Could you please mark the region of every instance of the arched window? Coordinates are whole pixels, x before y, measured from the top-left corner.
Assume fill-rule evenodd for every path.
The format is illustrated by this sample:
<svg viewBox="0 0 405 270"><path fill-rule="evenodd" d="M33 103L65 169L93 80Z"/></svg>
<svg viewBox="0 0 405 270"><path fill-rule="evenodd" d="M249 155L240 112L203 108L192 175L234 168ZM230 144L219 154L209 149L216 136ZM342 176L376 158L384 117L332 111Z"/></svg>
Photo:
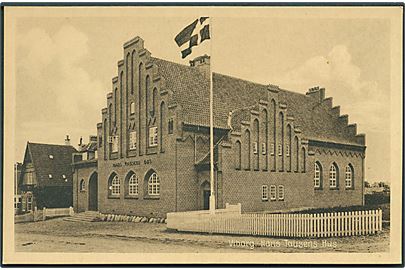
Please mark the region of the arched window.
<svg viewBox="0 0 405 270"><path fill-rule="evenodd" d="M262 137L264 141L261 144L261 153L263 156L263 161L261 164L263 170L267 170L268 168L268 150L267 152L268 144L268 114L266 109L263 109L262 112L261 121Z"/></svg>
<svg viewBox="0 0 405 270"><path fill-rule="evenodd" d="M321 188L322 186L322 167L320 163L318 162L316 162L314 166L314 187L317 188Z"/></svg>
<svg viewBox="0 0 405 270"><path fill-rule="evenodd" d="M132 70L130 71L131 61L131 54L128 52L126 59L126 71L125 75L126 85L126 93L130 92L129 91L129 76L130 72L132 73Z"/></svg>
<svg viewBox="0 0 405 270"><path fill-rule="evenodd" d="M120 98L119 109L120 121L119 128L120 126L119 139L119 148L120 156L123 157L122 144L123 132L122 128L123 118L123 107L122 109L123 103L123 96L124 98L123 91L123 79L124 73L125 72L121 71L120 76Z"/></svg>
<svg viewBox="0 0 405 270"><path fill-rule="evenodd" d="M138 141L139 143L138 147L139 151L139 155L143 154L142 153L143 145L142 140L144 135L142 131L143 130L142 116L143 115L145 114L142 109L143 106L142 101L144 97L142 94L142 81L143 71L142 73L143 68L143 64L141 63L140 62L138 69L138 103L139 101L138 108L139 111L138 116L138 129L139 127L138 134L139 137Z"/></svg>
<svg viewBox="0 0 405 270"><path fill-rule="evenodd" d="M103 150L104 156L104 160L108 159L107 158L107 144L108 140L107 135L108 137L107 132L107 119L104 119L104 123L103 128L104 136L103 134L104 138L103 142L104 144Z"/></svg>
<svg viewBox="0 0 405 270"><path fill-rule="evenodd" d="M244 165L245 163L244 167L246 170L250 170L250 155L251 157L250 148L250 132L249 130L245 130L244 143L244 154L245 160Z"/></svg>
<svg viewBox="0 0 405 270"><path fill-rule="evenodd" d="M160 181L158 175L154 172L148 177L148 195L153 196L159 196L160 194Z"/></svg>
<svg viewBox="0 0 405 270"><path fill-rule="evenodd" d="M284 171L284 115L281 111L279 114L279 133L280 135L278 147L278 154L280 158L279 161L279 171Z"/></svg>
<svg viewBox="0 0 405 270"><path fill-rule="evenodd" d="M296 135L294 139L295 155L295 172L299 172L299 141L297 136Z"/></svg>
<svg viewBox="0 0 405 270"><path fill-rule="evenodd" d="M259 131L259 122L256 118L253 123L253 139L254 137L253 148L254 166L254 170L259 170Z"/></svg>
<svg viewBox="0 0 405 270"><path fill-rule="evenodd" d="M165 124L166 122L166 111L164 102L162 102L160 106L160 142L160 151L163 152L164 152L164 146L163 141L164 139L163 134L166 134L165 130L166 126Z"/></svg>
<svg viewBox="0 0 405 270"><path fill-rule="evenodd" d="M114 110L115 108L114 115L114 127L115 125L117 120L118 112L118 90L119 89L115 88L114 93L114 100L115 98L114 102L115 101L114 105L115 103L114 108L115 106Z"/></svg>
<svg viewBox="0 0 405 270"><path fill-rule="evenodd" d="M135 102L131 102L130 107L130 112L131 116L133 114L135 114Z"/></svg>
<svg viewBox="0 0 405 270"><path fill-rule="evenodd" d="M241 169L241 160L242 156L241 145L240 141L236 141L235 144L235 150L234 154L235 158L235 169Z"/></svg>
<svg viewBox="0 0 405 270"><path fill-rule="evenodd" d="M301 156L302 154L301 160L302 164L301 165L301 172L305 173L306 171L306 150L303 146L301 149Z"/></svg>
<svg viewBox="0 0 405 270"><path fill-rule="evenodd" d="M127 195L132 196L137 196L139 193L139 181L137 176L134 172L130 172L127 177Z"/></svg>
<svg viewBox="0 0 405 270"><path fill-rule="evenodd" d="M80 184L80 191L85 191L86 189L85 180L83 179L81 179Z"/></svg>
<svg viewBox="0 0 405 270"><path fill-rule="evenodd" d="M135 49L133 52L132 50L131 57L131 74L130 72L131 76L130 76L131 78L131 94L135 93L134 92L134 70L135 54L136 54Z"/></svg>
<svg viewBox="0 0 405 270"><path fill-rule="evenodd" d="M335 163L331 165L329 172L329 182L330 188L337 188L338 186L338 168Z"/></svg>
<svg viewBox="0 0 405 270"><path fill-rule="evenodd" d="M120 180L118 175L114 173L110 176L109 187L109 194L112 196L119 196L120 194Z"/></svg>
<svg viewBox="0 0 405 270"><path fill-rule="evenodd" d="M346 166L345 175L345 187L349 189L353 187L353 168L350 163Z"/></svg>
<svg viewBox="0 0 405 270"><path fill-rule="evenodd" d="M157 107L156 108L157 104L157 92L158 92L156 88L153 89L152 98L152 106L151 110L153 111L153 115L156 115Z"/></svg>
<svg viewBox="0 0 405 270"><path fill-rule="evenodd" d="M146 76L145 87L145 101L146 115L148 116L152 109L151 107L150 109L149 99L151 95L150 94L150 76L148 75Z"/></svg>
<svg viewBox="0 0 405 270"><path fill-rule="evenodd" d="M292 129L290 124L288 125L287 126L287 141L285 147L285 151L287 167L287 171L290 172L291 170L292 164L291 166L292 160L291 148L292 144Z"/></svg>
<svg viewBox="0 0 405 270"><path fill-rule="evenodd" d="M271 116L270 118L272 122L272 131L271 146L270 153L272 153L272 168L271 168L274 172L276 169L276 159L277 161L276 155L277 157L276 148L276 141L277 143L276 136L276 123L277 125L276 118L277 118L276 111L276 103L274 99L272 100L271 101L271 105L270 110Z"/></svg>

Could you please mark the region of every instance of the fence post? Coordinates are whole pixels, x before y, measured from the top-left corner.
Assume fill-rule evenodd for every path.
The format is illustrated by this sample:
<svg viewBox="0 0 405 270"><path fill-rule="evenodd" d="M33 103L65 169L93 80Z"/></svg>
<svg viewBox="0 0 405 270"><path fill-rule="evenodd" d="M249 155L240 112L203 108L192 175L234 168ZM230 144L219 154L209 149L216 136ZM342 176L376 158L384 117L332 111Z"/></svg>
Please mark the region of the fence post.
<svg viewBox="0 0 405 270"><path fill-rule="evenodd" d="M46 207L43 207L43 221L47 220L46 219Z"/></svg>
<svg viewBox="0 0 405 270"><path fill-rule="evenodd" d="M69 216L73 216L74 215L74 211L72 206L70 206L69 209Z"/></svg>

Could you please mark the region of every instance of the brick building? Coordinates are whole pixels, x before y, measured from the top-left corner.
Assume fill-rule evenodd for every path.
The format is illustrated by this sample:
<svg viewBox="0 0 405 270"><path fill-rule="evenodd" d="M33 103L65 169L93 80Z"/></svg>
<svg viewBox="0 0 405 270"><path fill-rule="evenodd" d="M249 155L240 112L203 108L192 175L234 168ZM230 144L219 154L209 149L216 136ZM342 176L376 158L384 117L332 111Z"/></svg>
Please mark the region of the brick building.
<svg viewBox="0 0 405 270"><path fill-rule="evenodd" d="M101 122L97 124L97 159L85 159L74 163L75 178L74 197L75 208L81 211L90 209L108 213L114 213L163 216L168 212L207 209L209 200L209 56L202 56L190 61L190 66L183 65L152 57L141 38L137 37L124 44L124 59L118 62L118 76L112 79L112 92L107 94L107 107L102 109ZM305 95L282 89L274 85L263 85L220 74L213 74L214 97L215 189L217 196L217 208L223 208L226 203L241 203L243 211L267 211L307 207L321 207L355 205L363 204L364 161L365 155L365 135L356 133L356 124L348 124L348 115L340 115L340 108L332 106L332 98L325 98L325 89L317 87L310 89Z"/></svg>
<svg viewBox="0 0 405 270"><path fill-rule="evenodd" d="M18 184L21 197L21 212L28 212L32 210L36 207L41 210L44 207L51 208L68 207L72 206L72 197L73 193L72 189L73 183L72 179L73 173L71 168L72 160L72 156L77 150L69 145L58 145L44 144L28 142L26 148L19 178ZM65 140L68 144L69 139Z"/></svg>

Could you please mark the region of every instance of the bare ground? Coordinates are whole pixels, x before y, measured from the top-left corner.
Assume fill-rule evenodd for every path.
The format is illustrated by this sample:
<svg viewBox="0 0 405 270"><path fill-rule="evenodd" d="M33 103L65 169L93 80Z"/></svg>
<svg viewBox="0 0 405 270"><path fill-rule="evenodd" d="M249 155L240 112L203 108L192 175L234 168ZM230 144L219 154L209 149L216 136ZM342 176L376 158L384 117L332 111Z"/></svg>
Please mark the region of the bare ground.
<svg viewBox="0 0 405 270"><path fill-rule="evenodd" d="M84 223L63 221L63 218L31 223L15 224L15 247L17 252L126 252L219 252L281 252L285 253L306 252L357 252L364 253L389 252L389 229L385 228L382 232L376 235L347 237L339 237L323 239L297 239L277 238L231 235L217 235L171 232L166 230L166 224L118 222L104 222Z"/></svg>

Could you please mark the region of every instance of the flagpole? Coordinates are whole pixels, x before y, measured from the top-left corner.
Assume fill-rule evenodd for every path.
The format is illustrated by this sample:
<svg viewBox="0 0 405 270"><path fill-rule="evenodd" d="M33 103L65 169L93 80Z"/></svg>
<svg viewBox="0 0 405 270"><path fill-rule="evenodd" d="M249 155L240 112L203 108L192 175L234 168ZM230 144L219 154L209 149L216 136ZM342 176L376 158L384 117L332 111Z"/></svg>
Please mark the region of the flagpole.
<svg viewBox="0 0 405 270"><path fill-rule="evenodd" d="M210 28L210 55L211 53L210 60L210 199L209 206L210 212L211 214L215 214L215 206L216 202L215 198L214 165L214 131L213 124L214 126L213 115L213 79L212 58L213 60L212 53L213 31L213 19L210 15L210 22L209 20Z"/></svg>

